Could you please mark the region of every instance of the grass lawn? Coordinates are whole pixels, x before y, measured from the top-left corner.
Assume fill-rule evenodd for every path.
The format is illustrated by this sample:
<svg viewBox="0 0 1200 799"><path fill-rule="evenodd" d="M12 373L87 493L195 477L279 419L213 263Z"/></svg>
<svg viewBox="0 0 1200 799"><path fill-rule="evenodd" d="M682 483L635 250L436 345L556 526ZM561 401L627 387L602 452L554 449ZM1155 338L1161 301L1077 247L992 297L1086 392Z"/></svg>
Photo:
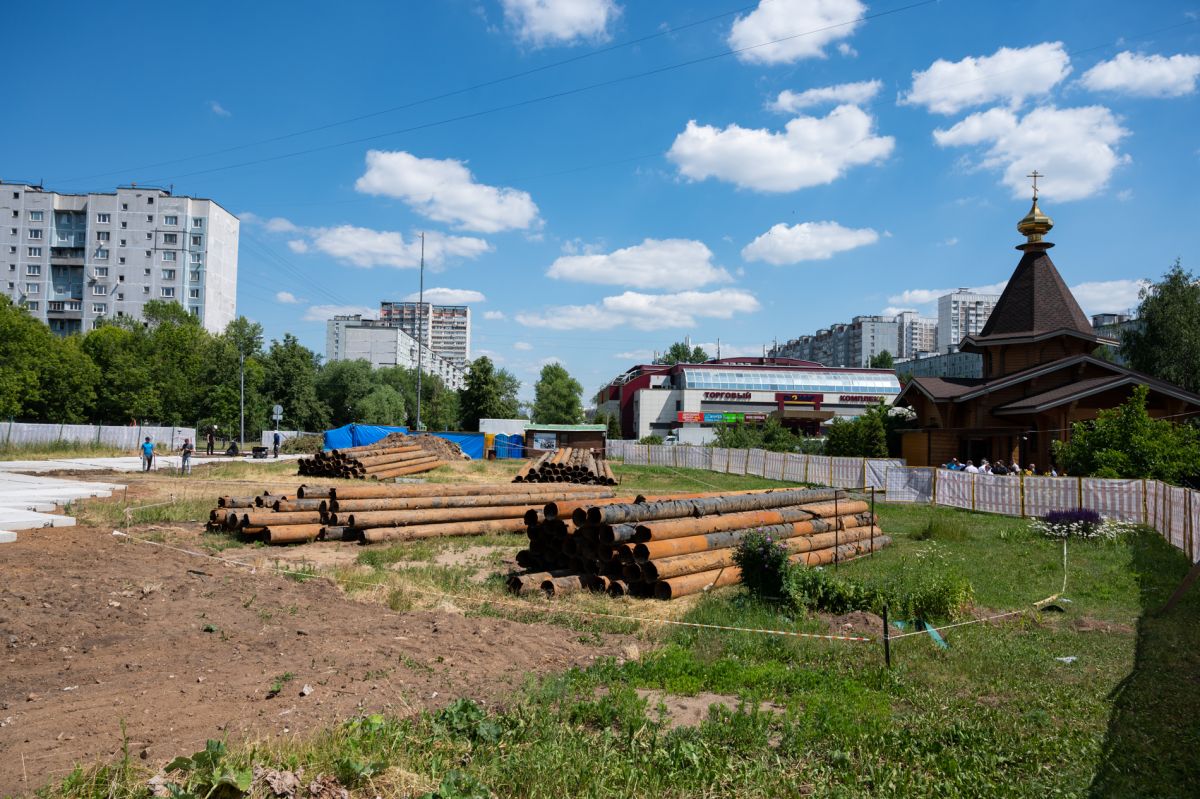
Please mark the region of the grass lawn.
<svg viewBox="0 0 1200 799"><path fill-rule="evenodd" d="M496 567L521 545L521 535L423 541L356 549L355 559L328 572L349 591L384 583L380 596L396 611L439 604L425 591L455 593L461 610L567 625L586 635L595 630L635 633L643 639L640 658L617 660L532 683L501 712L484 715L468 704L404 719L369 717L352 720L306 743L232 746L231 761L338 774L357 796L417 795L435 789L443 796L598 797L792 796L1165 797L1197 796L1200 779L1200 589L1194 589L1171 614L1154 615L1189 568L1185 557L1152 532L1114 543L1072 542L1068 545L1064 613L1036 613L946 630L947 650L922 634L892 642L892 669L884 668L882 645L659 625L653 619L828 633L828 620L752 601L738 587L668 603L577 594L557 600L506 596L498 575L475 583L471 567L437 564L439 554L474 546L491 548L488 562ZM840 566L842 576L872 578L933 561L966 575L974 589L977 616L1021 608L1061 590L1064 576L1062 543L1035 537L1022 520L944 509L880 504L881 526L895 541L879 554ZM638 493L766 487L780 483L683 469L619 466L623 487ZM649 689L681 697L708 693L737 697L733 709L714 705L704 723L672 729ZM119 769L46 789L46 796L123 795L132 780ZM433 480L504 480L516 463L455 464L430 474ZM280 464L212 475L222 481L286 480ZM573 609L623 616L627 621L573 615ZM216 481L206 487L208 504L229 485ZM303 549L295 548L288 563L303 564Z"/></svg>

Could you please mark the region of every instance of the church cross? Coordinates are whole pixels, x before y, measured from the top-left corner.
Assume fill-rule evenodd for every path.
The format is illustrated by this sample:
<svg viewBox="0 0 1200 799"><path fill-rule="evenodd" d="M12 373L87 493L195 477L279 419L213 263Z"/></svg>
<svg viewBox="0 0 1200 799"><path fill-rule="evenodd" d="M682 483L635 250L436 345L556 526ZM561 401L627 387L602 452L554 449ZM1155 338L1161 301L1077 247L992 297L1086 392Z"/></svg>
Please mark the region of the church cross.
<svg viewBox="0 0 1200 799"><path fill-rule="evenodd" d="M1036 169L1026 177L1033 178L1033 195L1035 200L1038 195L1038 189L1037 182L1039 177L1046 177L1040 173Z"/></svg>

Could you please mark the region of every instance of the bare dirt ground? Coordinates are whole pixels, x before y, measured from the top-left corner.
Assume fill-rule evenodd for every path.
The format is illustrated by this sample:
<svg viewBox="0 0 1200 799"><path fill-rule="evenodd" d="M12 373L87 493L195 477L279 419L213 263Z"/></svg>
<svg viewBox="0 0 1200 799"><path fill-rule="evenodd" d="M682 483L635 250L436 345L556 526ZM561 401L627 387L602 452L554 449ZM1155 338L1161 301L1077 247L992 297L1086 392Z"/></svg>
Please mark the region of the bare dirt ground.
<svg viewBox="0 0 1200 799"><path fill-rule="evenodd" d="M294 581L263 570L253 573L215 561L113 537L108 529L63 528L22 533L17 542L0 548L0 675L0 795L26 793L67 774L75 764L111 759L120 753L124 723L131 753L152 765L201 749L206 738L246 739L308 734L365 711L402 714L468 697L495 707L529 674L554 673L621 649L623 639L605 636L602 646L582 643L579 634L563 628L443 612L390 613L383 605L353 601L325 580ZM282 690L274 697L267 696L278 679Z"/></svg>

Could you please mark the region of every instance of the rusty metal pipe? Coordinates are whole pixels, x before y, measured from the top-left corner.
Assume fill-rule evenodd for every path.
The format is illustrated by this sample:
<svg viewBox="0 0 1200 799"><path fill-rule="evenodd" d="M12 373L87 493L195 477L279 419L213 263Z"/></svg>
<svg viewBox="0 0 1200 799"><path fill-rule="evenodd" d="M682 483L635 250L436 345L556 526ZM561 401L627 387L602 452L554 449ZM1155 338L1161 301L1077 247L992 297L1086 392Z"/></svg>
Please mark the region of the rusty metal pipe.
<svg viewBox="0 0 1200 799"><path fill-rule="evenodd" d="M470 495L513 493L512 483L481 483L479 484L406 484L384 485L338 485L329 487L329 497L337 500L395 497ZM561 486L562 492L593 490L591 486ZM306 493L308 487L302 487Z"/></svg>
<svg viewBox="0 0 1200 799"><path fill-rule="evenodd" d="M320 512L300 512L280 513L264 511L241 514L237 523L238 527L266 526L277 525L306 524L321 522Z"/></svg>
<svg viewBox="0 0 1200 799"><path fill-rule="evenodd" d="M635 541L655 541L723 531L770 525L793 523L828 516L827 511L830 506L825 503L810 503L791 507L784 507L767 510L722 514L697 518L686 518L662 520L636 525ZM869 504L860 501L843 501L838 503L841 516L868 512Z"/></svg>
<svg viewBox="0 0 1200 799"><path fill-rule="evenodd" d="M668 600L737 583L740 579L740 569L734 565L707 571L689 574L660 581L654 584L653 591L656 598Z"/></svg>
<svg viewBox="0 0 1200 799"><path fill-rule="evenodd" d="M582 577L578 575L568 575L568 576L549 578L543 581L540 589L550 597L562 596L583 590L585 586Z"/></svg>
<svg viewBox="0 0 1200 799"><path fill-rule="evenodd" d="M719 513L728 513L770 509L832 500L839 492L829 489L785 489L761 493L736 494L732 492L716 496L649 503L645 505L612 505L588 509L587 521L594 524L611 524L692 516L696 517Z"/></svg>
<svg viewBox="0 0 1200 799"><path fill-rule="evenodd" d="M279 499L274 502L272 507L277 512L316 511L320 511L325 501L318 499Z"/></svg>
<svg viewBox="0 0 1200 799"><path fill-rule="evenodd" d="M284 524L280 525L267 525L265 531L267 543L274 545L292 543L306 543L316 540L324 528L321 524Z"/></svg>
<svg viewBox="0 0 1200 799"><path fill-rule="evenodd" d="M555 489L547 488L537 490L531 489L523 491L514 489L510 494L488 494L476 496L453 496L363 499L353 500L329 500L327 509L332 512L341 512L379 510L406 510L524 504L531 505L549 500L559 494ZM595 498L603 498L612 494L611 489L597 489L586 494L595 494Z"/></svg>
<svg viewBox="0 0 1200 799"><path fill-rule="evenodd" d="M423 524L400 527L384 527L354 528L362 534L362 543L367 544L398 540L411 540L429 538L491 534L518 533L525 529L521 519L493 519L453 523L437 523Z"/></svg>
<svg viewBox="0 0 1200 799"><path fill-rule="evenodd" d="M411 463L402 467L394 468L390 468L386 470L374 472L368 472L368 476L378 479L385 479L430 471L443 465L443 462L435 458Z"/></svg>
<svg viewBox="0 0 1200 799"><path fill-rule="evenodd" d="M243 496L237 497L229 496L218 497L218 508L246 508L255 507L255 503L256 497L252 496L247 497Z"/></svg>

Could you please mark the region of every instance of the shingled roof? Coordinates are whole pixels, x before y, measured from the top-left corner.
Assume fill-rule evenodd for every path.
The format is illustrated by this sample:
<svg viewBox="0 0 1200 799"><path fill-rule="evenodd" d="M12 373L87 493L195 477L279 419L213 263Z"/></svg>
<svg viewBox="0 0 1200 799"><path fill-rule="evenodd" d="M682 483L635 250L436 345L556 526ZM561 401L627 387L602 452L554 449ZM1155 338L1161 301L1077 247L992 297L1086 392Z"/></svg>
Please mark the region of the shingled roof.
<svg viewBox="0 0 1200 799"><path fill-rule="evenodd" d="M975 344L986 344L988 339L1034 336L1055 331L1069 331L1090 338L1096 337L1093 328L1045 250L1041 248L1030 248L1025 252L980 334L972 338Z"/></svg>

